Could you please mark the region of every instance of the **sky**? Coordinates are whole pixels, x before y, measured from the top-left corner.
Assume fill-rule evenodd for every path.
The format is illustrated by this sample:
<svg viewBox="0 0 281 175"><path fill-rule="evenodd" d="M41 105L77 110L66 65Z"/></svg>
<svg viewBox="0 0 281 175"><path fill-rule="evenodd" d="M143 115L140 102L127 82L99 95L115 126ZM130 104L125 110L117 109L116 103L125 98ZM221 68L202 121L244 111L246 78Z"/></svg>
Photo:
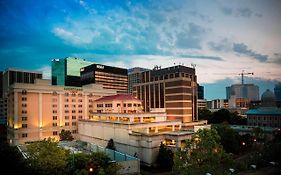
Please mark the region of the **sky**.
<svg viewBox="0 0 281 175"><path fill-rule="evenodd" d="M225 87L242 81L240 74L243 70L247 73L255 73L245 77L245 83L254 83L260 87L260 94L268 88L273 90L274 86L281 78L281 0L275 0L151 0L128 1L108 0L0 0L0 70L4 70L9 67L43 71L44 78L51 78L51 60L55 58L63 58L72 56L107 65L125 68L142 67L151 69L155 66L167 67L179 64L195 68L199 84L205 86L205 99L225 98Z"/></svg>

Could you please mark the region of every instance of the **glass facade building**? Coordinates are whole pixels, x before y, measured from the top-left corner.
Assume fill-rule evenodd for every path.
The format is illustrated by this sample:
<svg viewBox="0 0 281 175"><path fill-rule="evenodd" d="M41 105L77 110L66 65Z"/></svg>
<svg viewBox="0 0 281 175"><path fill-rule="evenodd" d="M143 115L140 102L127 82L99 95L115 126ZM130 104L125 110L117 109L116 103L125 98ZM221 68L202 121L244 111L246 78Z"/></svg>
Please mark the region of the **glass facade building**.
<svg viewBox="0 0 281 175"><path fill-rule="evenodd" d="M68 57L64 59L53 59L52 62L52 85L71 86L81 86L80 71L81 68L93 64L93 62L87 61L83 59L71 57Z"/></svg>

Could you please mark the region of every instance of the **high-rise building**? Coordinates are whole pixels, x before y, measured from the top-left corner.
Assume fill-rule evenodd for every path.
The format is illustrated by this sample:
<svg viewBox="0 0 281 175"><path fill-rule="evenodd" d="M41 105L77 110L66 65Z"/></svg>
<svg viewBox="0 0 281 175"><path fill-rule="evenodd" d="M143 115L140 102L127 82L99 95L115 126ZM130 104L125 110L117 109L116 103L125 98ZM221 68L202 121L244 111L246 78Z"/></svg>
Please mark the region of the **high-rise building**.
<svg viewBox="0 0 281 175"><path fill-rule="evenodd" d="M81 68L93 64L93 62L87 61L84 59L77 58L71 57L66 57L68 58L60 59L53 59L52 62L52 85L71 86L77 86L77 87L81 86L80 71Z"/></svg>
<svg viewBox="0 0 281 175"><path fill-rule="evenodd" d="M228 108L228 100L226 99L213 99L215 100L207 101L207 108L210 109L221 109L226 108L224 109Z"/></svg>
<svg viewBox="0 0 281 175"><path fill-rule="evenodd" d="M3 73L4 72L0 71L0 99L3 98Z"/></svg>
<svg viewBox="0 0 281 175"><path fill-rule="evenodd" d="M198 99L204 99L204 86L200 86L199 83L197 87L198 91Z"/></svg>
<svg viewBox="0 0 281 175"><path fill-rule="evenodd" d="M175 66L162 69L156 66L153 70L146 71L141 73L141 83L135 85L133 89L133 95L143 101L144 111L149 112L151 108L166 108L167 116L169 120L181 119L184 122L190 122L198 120L197 117L197 78L195 74L195 69L187 67L181 65Z"/></svg>
<svg viewBox="0 0 281 175"><path fill-rule="evenodd" d="M250 103L250 101L255 101L259 100L259 87L253 84L235 84L228 87L226 87L226 96L229 101L229 106L230 108L241 107L245 107L250 105L244 103ZM240 103L243 106L239 106Z"/></svg>
<svg viewBox="0 0 281 175"><path fill-rule="evenodd" d="M281 104L281 82L279 82L279 83L275 85L274 92L276 99L278 105Z"/></svg>
<svg viewBox="0 0 281 175"><path fill-rule="evenodd" d="M141 72L143 72L149 70L149 69L142 68L138 67L133 67L135 68L128 69L128 94L133 94L133 85L140 83L141 83Z"/></svg>
<svg viewBox="0 0 281 175"><path fill-rule="evenodd" d="M105 89L110 89L117 90L118 95L119 94L127 94L128 92L128 73L127 69L120 68L114 67L98 64L93 64L80 69L81 78L81 81L82 85L90 84L94 83L98 84L102 84Z"/></svg>
<svg viewBox="0 0 281 175"><path fill-rule="evenodd" d="M42 72L36 71L25 70L9 68L3 74L3 82L2 80L3 86L3 97L5 97L7 95L5 94L11 85L15 83L22 83L33 84L35 81L35 79L42 79Z"/></svg>
<svg viewBox="0 0 281 175"><path fill-rule="evenodd" d="M71 131L76 136L78 124L77 125L78 119L83 119L88 118L89 114L94 111L94 106L93 102L100 97L108 95L115 95L116 91L113 90L103 89L101 85L96 84L86 85L81 87L65 86L53 86L49 80L36 80L35 84L16 83L10 86L8 100L8 138L11 144L17 145L18 144L23 144L27 142L38 141L50 137L59 139L59 134L62 129Z"/></svg>

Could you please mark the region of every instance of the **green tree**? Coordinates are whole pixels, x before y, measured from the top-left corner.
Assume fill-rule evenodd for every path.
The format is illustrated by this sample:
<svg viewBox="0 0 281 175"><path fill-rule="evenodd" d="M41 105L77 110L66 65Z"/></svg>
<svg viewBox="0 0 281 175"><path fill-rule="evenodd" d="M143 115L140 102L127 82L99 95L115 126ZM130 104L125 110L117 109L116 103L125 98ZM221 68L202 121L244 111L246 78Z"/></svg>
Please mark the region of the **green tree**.
<svg viewBox="0 0 281 175"><path fill-rule="evenodd" d="M209 110L205 108L203 109L199 109L198 114L199 121L200 120L208 120L208 122L211 120L213 113Z"/></svg>
<svg viewBox="0 0 281 175"><path fill-rule="evenodd" d="M60 134L59 134L61 142L62 141L72 141L74 139L70 131L67 130L66 132L64 129L62 129Z"/></svg>
<svg viewBox="0 0 281 175"><path fill-rule="evenodd" d="M213 113L213 115L211 119L210 118L210 123L212 123L216 124L225 122L230 123L231 117L231 113L226 109L221 109Z"/></svg>
<svg viewBox="0 0 281 175"><path fill-rule="evenodd" d="M215 129L205 129L197 131L190 140L186 140L186 147L184 150L180 150L175 153L174 160L174 164L173 171L177 174L185 174L189 175L198 174L205 174L208 172L214 174L221 174L228 169L232 162L231 155L226 153L223 149L222 145L220 145L220 137Z"/></svg>
<svg viewBox="0 0 281 175"><path fill-rule="evenodd" d="M263 140L264 138L264 133L263 129L259 128L261 127L255 127L257 128L253 128L252 131L252 132L254 136L257 140Z"/></svg>
<svg viewBox="0 0 281 175"><path fill-rule="evenodd" d="M161 144L159 150L159 151L156 161L159 167L160 168L164 170L171 170L173 166L173 153L169 148L168 150L167 146L162 143Z"/></svg>
<svg viewBox="0 0 281 175"><path fill-rule="evenodd" d="M62 148L58 147L58 143L53 140L55 139L49 139L38 142L32 143L28 145L27 146L27 153L29 157L28 159L30 164L38 173L39 174L67 174L67 167L69 155L69 151Z"/></svg>
<svg viewBox="0 0 281 175"><path fill-rule="evenodd" d="M113 139L110 139L108 142L107 146L105 147L112 150L116 150L116 147L115 147Z"/></svg>
<svg viewBox="0 0 281 175"><path fill-rule="evenodd" d="M238 154L240 150L240 139L241 141L239 134L228 125L222 124L216 124L218 125L213 125L212 128L214 128L217 132L221 139L220 138L220 142L226 152L229 153Z"/></svg>

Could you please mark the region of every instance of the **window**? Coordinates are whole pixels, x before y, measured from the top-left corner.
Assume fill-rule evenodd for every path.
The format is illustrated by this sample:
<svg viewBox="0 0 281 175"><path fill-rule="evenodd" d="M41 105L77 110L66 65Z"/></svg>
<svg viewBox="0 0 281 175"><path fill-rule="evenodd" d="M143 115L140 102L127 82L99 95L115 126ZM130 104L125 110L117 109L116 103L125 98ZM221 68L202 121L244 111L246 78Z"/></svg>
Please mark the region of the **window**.
<svg viewBox="0 0 281 175"><path fill-rule="evenodd" d="M22 136L22 138L24 138L28 137L27 133L23 133Z"/></svg>
<svg viewBox="0 0 281 175"><path fill-rule="evenodd" d="M81 97L82 97L82 93L79 93L78 96Z"/></svg>
<svg viewBox="0 0 281 175"><path fill-rule="evenodd" d="M68 96L69 96L69 93L66 93L63 95Z"/></svg>
<svg viewBox="0 0 281 175"><path fill-rule="evenodd" d="M72 110L72 113L76 113L76 110Z"/></svg>
<svg viewBox="0 0 281 175"><path fill-rule="evenodd" d="M134 105L133 103L134 107L137 107L137 104L134 103Z"/></svg>
<svg viewBox="0 0 281 175"><path fill-rule="evenodd" d="M77 95L74 93L72 93L71 96L74 97Z"/></svg>
<svg viewBox="0 0 281 175"><path fill-rule="evenodd" d="M57 102L57 100L58 99L54 98L53 97L52 102Z"/></svg>
<svg viewBox="0 0 281 175"><path fill-rule="evenodd" d="M179 73L175 73L175 78L179 77Z"/></svg>
<svg viewBox="0 0 281 175"><path fill-rule="evenodd" d="M22 121L27 121L27 117L22 117Z"/></svg>
<svg viewBox="0 0 281 175"><path fill-rule="evenodd" d="M65 105L65 108L68 108L69 106L70 105Z"/></svg>
<svg viewBox="0 0 281 175"><path fill-rule="evenodd" d="M82 99L78 99L78 102L83 102L83 100Z"/></svg>
<svg viewBox="0 0 281 175"><path fill-rule="evenodd" d="M22 128L27 128L27 124L22 124Z"/></svg>
<svg viewBox="0 0 281 175"><path fill-rule="evenodd" d="M27 111L26 110L22 110L22 114L27 114Z"/></svg>
<svg viewBox="0 0 281 175"><path fill-rule="evenodd" d="M73 108L77 107L75 106L77 105L72 105Z"/></svg>
<svg viewBox="0 0 281 175"><path fill-rule="evenodd" d="M129 102L128 107L132 107L132 104L130 103Z"/></svg>
<svg viewBox="0 0 281 175"><path fill-rule="evenodd" d="M53 110L53 113L57 113L57 110Z"/></svg>
<svg viewBox="0 0 281 175"><path fill-rule="evenodd" d="M76 117L77 116L72 116L72 120L73 118L75 121Z"/></svg>
<svg viewBox="0 0 281 175"><path fill-rule="evenodd" d="M79 109L78 113L82 113L84 111L80 110Z"/></svg>
<svg viewBox="0 0 281 175"><path fill-rule="evenodd" d="M27 101L27 97L22 97L22 101Z"/></svg>
<svg viewBox="0 0 281 175"><path fill-rule="evenodd" d="M69 113L69 110L65 110L65 113Z"/></svg>
<svg viewBox="0 0 281 175"><path fill-rule="evenodd" d="M69 116L65 116L65 120L69 120Z"/></svg>
<svg viewBox="0 0 281 175"><path fill-rule="evenodd" d="M53 120L57 120L57 116L53 116Z"/></svg>
<svg viewBox="0 0 281 175"><path fill-rule="evenodd" d="M27 107L27 104L22 104L22 107Z"/></svg>
<svg viewBox="0 0 281 175"><path fill-rule="evenodd" d="M54 136L59 134L58 133L57 131L53 131L53 134Z"/></svg>
<svg viewBox="0 0 281 175"><path fill-rule="evenodd" d="M89 104L89 108L92 108L94 106L90 105Z"/></svg>
<svg viewBox="0 0 281 175"><path fill-rule="evenodd" d="M174 74L170 74L169 77L170 78L174 78Z"/></svg>
<svg viewBox="0 0 281 175"><path fill-rule="evenodd" d="M72 99L72 102L76 102L76 100L74 99Z"/></svg>
<svg viewBox="0 0 281 175"><path fill-rule="evenodd" d="M72 122L72 126L76 126L76 122Z"/></svg>
<svg viewBox="0 0 281 175"><path fill-rule="evenodd" d="M117 107L120 107L120 104L118 102Z"/></svg>
<svg viewBox="0 0 281 175"><path fill-rule="evenodd" d="M123 107L126 107L126 103L125 104L124 102Z"/></svg>
<svg viewBox="0 0 281 175"><path fill-rule="evenodd" d="M52 126L55 127L57 126L57 123L53 123Z"/></svg>
<svg viewBox="0 0 281 175"><path fill-rule="evenodd" d="M77 130L72 130L72 133L75 134L77 133Z"/></svg>
<svg viewBox="0 0 281 175"><path fill-rule="evenodd" d="M26 90L22 90L22 95L26 95L27 93L27 91Z"/></svg>
<svg viewBox="0 0 281 175"><path fill-rule="evenodd" d="M78 116L79 119L82 119L82 116Z"/></svg>
<svg viewBox="0 0 281 175"><path fill-rule="evenodd" d="M78 105L79 108L83 107L81 106L83 105Z"/></svg>
<svg viewBox="0 0 281 175"><path fill-rule="evenodd" d="M103 104L97 104L97 107L103 107Z"/></svg>
<svg viewBox="0 0 281 175"><path fill-rule="evenodd" d="M58 106L56 105L52 105L53 108L56 108Z"/></svg>
<svg viewBox="0 0 281 175"><path fill-rule="evenodd" d="M69 102L69 99L65 99L65 102Z"/></svg>
<svg viewBox="0 0 281 175"><path fill-rule="evenodd" d="M65 122L65 126L69 126L69 122Z"/></svg>
<svg viewBox="0 0 281 175"><path fill-rule="evenodd" d="M93 102L93 100L91 99L89 99L89 102Z"/></svg>

